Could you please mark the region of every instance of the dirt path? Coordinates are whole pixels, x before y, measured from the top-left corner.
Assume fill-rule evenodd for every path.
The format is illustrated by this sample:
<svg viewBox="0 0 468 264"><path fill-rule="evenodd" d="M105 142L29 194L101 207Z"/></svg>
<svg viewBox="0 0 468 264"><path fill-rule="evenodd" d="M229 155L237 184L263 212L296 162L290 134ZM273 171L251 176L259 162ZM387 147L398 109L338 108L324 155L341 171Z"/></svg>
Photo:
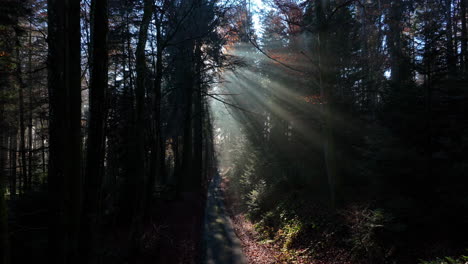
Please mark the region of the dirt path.
<svg viewBox="0 0 468 264"><path fill-rule="evenodd" d="M241 243L242 249L249 264L272 264L283 263L276 256L281 252L279 248L275 248L273 244L265 244L259 243L259 238L260 236L255 229L253 224L245 216L239 209L239 204L238 197L235 197L232 192L229 191L229 180L224 177L221 185L226 195L226 204L235 232Z"/></svg>
<svg viewBox="0 0 468 264"><path fill-rule="evenodd" d="M271 264L280 263L275 256L275 252L280 252L271 245L264 244L260 244L257 239L259 235L256 232L254 227L251 222L246 219L244 215L240 214L232 216L233 225L236 233L241 241L242 247L248 261L248 263L257 264Z"/></svg>
<svg viewBox="0 0 468 264"><path fill-rule="evenodd" d="M235 233L230 219L226 211L223 192L221 188L221 177L217 174L216 174L209 186L208 194L205 211L205 221L203 233L204 259L203 263L210 264L246 264L247 262L243 254L241 244Z"/></svg>

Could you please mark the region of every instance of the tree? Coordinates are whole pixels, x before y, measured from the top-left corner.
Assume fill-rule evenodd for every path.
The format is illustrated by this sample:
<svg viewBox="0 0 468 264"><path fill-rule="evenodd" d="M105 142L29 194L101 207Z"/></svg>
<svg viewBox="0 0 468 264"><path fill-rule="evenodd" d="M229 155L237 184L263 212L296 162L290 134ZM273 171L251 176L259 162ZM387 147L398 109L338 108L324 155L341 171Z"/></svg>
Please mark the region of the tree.
<svg viewBox="0 0 468 264"><path fill-rule="evenodd" d="M136 71L137 75L135 91L135 121L134 134L136 142L135 145L135 170L133 186L134 187L132 200L134 210L133 214L131 236L132 242L138 245L138 237L142 231L143 211L145 203L145 195L143 191L144 190L146 171L147 165L145 161L146 157L145 150L145 111L145 93L147 89L147 65L145 51L148 35L148 30L153 11L153 4L152 0L144 0L143 15L138 35L138 42L135 54L136 58Z"/></svg>
<svg viewBox="0 0 468 264"><path fill-rule="evenodd" d="M25 105L24 94L24 89L27 88L23 78L22 67L22 59L20 55L21 51L20 34L20 28L15 28L15 42L16 50L15 48L16 58L16 82L18 86L18 105L19 117L20 143L19 147L20 155L20 176L22 183L20 186L20 191L24 194L29 188L29 186L26 153L26 148L25 125L25 110L24 103Z"/></svg>
<svg viewBox="0 0 468 264"><path fill-rule="evenodd" d="M9 263L9 242L8 223L7 208L5 199L6 183L7 175L6 164L5 164L7 160L6 155L7 143L6 136L4 132L0 132L0 189L0 263L5 264ZM0 106L0 119L4 121L4 105L3 102ZM3 88L0 95L3 99ZM4 127L3 121L0 125L0 127ZM4 131L4 129L1 130Z"/></svg>
<svg viewBox="0 0 468 264"><path fill-rule="evenodd" d="M50 249L49 254L51 263L75 263L78 259L78 248L81 196L81 84L80 56L81 52L80 39L80 0L48 0L48 42L49 46L48 59L49 116L49 133L50 137L49 150L49 164L48 185L50 209L49 244Z"/></svg>
<svg viewBox="0 0 468 264"><path fill-rule="evenodd" d="M468 45L467 24L467 13L466 0L460 0L460 7L461 27L461 57L462 73L467 73L468 55Z"/></svg>
<svg viewBox="0 0 468 264"><path fill-rule="evenodd" d="M6 155L7 143L6 145L7 139L5 131L6 125L4 122L5 118L4 115L5 111L4 106L4 85L0 85L0 92L0 126L1 130L0 135L0 263L9 264L9 244L8 223L7 208L5 199L5 195L7 174L6 165L7 159ZM8 49L4 47L4 42L0 49L3 51ZM5 81L5 77L2 73L1 80ZM4 63L2 60L2 64Z"/></svg>
<svg viewBox="0 0 468 264"><path fill-rule="evenodd" d="M107 100L108 72L108 0L92 0L91 5L91 61L90 65L91 71L89 93L89 116L85 174L84 185L84 196L81 239L82 255L85 262L92 263L97 263L97 253L99 246L100 229L101 191L104 174L105 136L105 130L108 104Z"/></svg>

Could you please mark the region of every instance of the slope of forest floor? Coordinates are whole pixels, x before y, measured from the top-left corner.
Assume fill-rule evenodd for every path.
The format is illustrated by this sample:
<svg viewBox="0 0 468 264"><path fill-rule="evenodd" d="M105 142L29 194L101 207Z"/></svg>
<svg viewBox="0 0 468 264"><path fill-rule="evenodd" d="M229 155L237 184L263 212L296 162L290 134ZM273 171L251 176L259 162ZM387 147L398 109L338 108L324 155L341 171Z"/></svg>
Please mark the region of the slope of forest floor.
<svg viewBox="0 0 468 264"><path fill-rule="evenodd" d="M259 236L255 230L251 222L245 218L245 215L238 211L236 207L237 202L235 196L228 190L229 180L223 176L221 187L225 195L226 207L233 224L233 227L237 236L240 240L245 255L249 263L268 264L276 263L275 250L271 245L261 244L258 242Z"/></svg>
<svg viewBox="0 0 468 264"><path fill-rule="evenodd" d="M293 251L283 250L280 241L269 240L265 240L262 236L256 229L254 224L248 218L239 208L239 199L229 190L229 178L224 177L221 185L226 197L225 197L227 209L231 218L236 234L241 241L244 253L249 263L254 264L296 263L312 263L311 258L305 254L305 250L297 250ZM324 262L314 262L319 264Z"/></svg>
<svg viewBox="0 0 468 264"><path fill-rule="evenodd" d="M236 194L229 179L225 177L222 184L226 197L227 208L233 223L236 234L240 238L244 252L249 262L253 264L295 263L318 264L372 264L376 263L409 264L464 264L468 259L463 241L457 244L447 242L447 234L443 234L436 229L425 233L421 232L405 233L397 229L401 223L392 218L384 211L380 209L374 209L369 205L357 204L334 211L315 205L300 203L301 199L283 202L288 205L287 210L294 212L295 216L290 218L277 215L285 214L284 207L279 200L277 208L267 212L259 218L253 219L247 212L238 194Z"/></svg>
<svg viewBox="0 0 468 264"><path fill-rule="evenodd" d="M117 224L117 217L107 222L103 227L103 235L99 251L103 254L101 263L137 263L141 264L152 263L177 264L191 264L200 263L202 257L200 240L202 229L205 197L197 193L183 193L178 197L160 199L154 204L150 219L146 222L140 244L141 248L134 252L130 250L131 246L129 238L129 225ZM10 212L9 216L10 234L12 247L12 264L18 263L29 263L34 262L47 263L47 232L48 222L47 197L46 193L37 191L9 201Z"/></svg>
<svg viewBox="0 0 468 264"><path fill-rule="evenodd" d="M144 249L141 263L163 263L172 264L181 263L192 264L199 263L203 256L201 248L200 238L202 234L203 217L205 198L199 194L193 193L182 193L178 199L170 201L161 200L154 208L154 217L152 221L146 225L145 234L143 238L143 245Z"/></svg>

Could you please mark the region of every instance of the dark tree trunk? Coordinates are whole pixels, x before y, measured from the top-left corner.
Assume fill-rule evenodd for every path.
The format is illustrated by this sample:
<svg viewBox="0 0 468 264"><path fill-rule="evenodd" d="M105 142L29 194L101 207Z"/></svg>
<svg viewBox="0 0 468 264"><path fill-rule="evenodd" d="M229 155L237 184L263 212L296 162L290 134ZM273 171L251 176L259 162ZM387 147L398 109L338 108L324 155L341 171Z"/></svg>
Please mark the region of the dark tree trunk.
<svg viewBox="0 0 468 264"><path fill-rule="evenodd" d="M21 162L21 167L20 173L22 181L22 185L20 188L22 193L27 192L25 191L29 189L28 182L27 167L26 156L25 122L24 111L25 111L24 106L24 83L22 77L21 64L19 47L20 47L19 39L17 39L16 44L17 45L16 49L17 71L17 79L19 87L19 117L20 139L20 146L19 146Z"/></svg>
<svg viewBox="0 0 468 264"><path fill-rule="evenodd" d="M205 191L209 187L205 184L209 183L209 180L213 172L212 169L215 165L213 161L214 159L214 149L213 138L212 121L208 105L205 103L205 116L206 116L204 121L207 128L204 137L204 162L203 160L204 165L202 179L202 183Z"/></svg>
<svg viewBox="0 0 468 264"><path fill-rule="evenodd" d="M446 27L447 45L447 55L446 53L447 60L447 64L448 74L452 77L456 75L456 59L453 40L452 20L452 16L451 12L452 8L452 0L447 0L445 1L446 7L446 19L447 23Z"/></svg>
<svg viewBox="0 0 468 264"><path fill-rule="evenodd" d="M42 173L45 175L47 172L47 170L46 156L45 152L46 152L45 147L46 149L45 142L45 138L44 132L41 132L41 150L42 168ZM41 115L40 120L41 128L43 131L44 127L44 121Z"/></svg>
<svg viewBox="0 0 468 264"><path fill-rule="evenodd" d="M81 246L83 262L90 263L97 263L98 259L100 228L99 226L100 218L101 191L104 174L105 134L105 129L107 113L107 104L106 100L108 81L108 5L107 0L92 0L91 5L91 62L90 69L91 71L89 93L89 114L88 133L86 153L86 165L84 187L84 199L82 221Z"/></svg>
<svg viewBox="0 0 468 264"><path fill-rule="evenodd" d="M433 179L432 166L433 166L432 151L432 141L433 119L432 115L433 85L433 76L434 52L432 46L428 45L424 47L424 60L423 58L425 73L424 85L426 94L425 95L425 108L426 114L425 127L425 136L426 140L425 145L426 173L425 178L430 180L424 182L429 186ZM426 31L425 42L429 42L431 39L431 35L430 31ZM425 27L429 26L427 21Z"/></svg>
<svg viewBox="0 0 468 264"><path fill-rule="evenodd" d="M183 72L184 80L182 81L183 85L185 102L184 103L184 113L183 136L182 165L181 169L182 177L182 191L188 191L193 189L192 161L193 156L192 154L193 140L192 125L193 91L193 73L190 66L192 57L193 56L191 47L193 46L185 44L187 45L184 49L183 59L184 63L182 72Z"/></svg>
<svg viewBox="0 0 468 264"><path fill-rule="evenodd" d="M202 90L203 88L201 71L202 71L201 45L197 44L196 47L195 57L196 61L196 71L195 69L196 78L195 82L196 88L194 92L195 96L194 101L194 112L195 110L194 119L194 156L192 177L193 177L194 190L198 190L202 187L203 161L203 126L204 114L203 101Z"/></svg>
<svg viewBox="0 0 468 264"><path fill-rule="evenodd" d="M49 150L49 169L48 180L50 212L49 241L49 263L65 264L78 262L78 243L80 216L81 190L81 93L80 80L81 74L80 55L81 51L80 40L80 0L48 0L48 77L49 99L49 133L50 137Z"/></svg>
<svg viewBox="0 0 468 264"><path fill-rule="evenodd" d="M28 56L28 69L29 73L28 82L29 101L28 118L28 188L32 190L33 166L32 162L33 156L33 134L32 130L33 124L33 90L32 67L32 32L30 32L28 39L28 49L29 47Z"/></svg>
<svg viewBox="0 0 468 264"><path fill-rule="evenodd" d="M393 1L391 5L389 25L390 30L389 31L388 40L390 58L391 68L391 79L392 83L395 87L399 87L401 85L402 77L402 70L401 66L402 62L402 57L401 50L402 46L401 31L401 25L400 25L402 17L401 3L398 1Z"/></svg>
<svg viewBox="0 0 468 264"><path fill-rule="evenodd" d="M150 172L147 187L147 195L146 199L145 212L149 212L151 204L154 187L157 178L160 178L162 170L162 166L164 166L164 162L161 162L162 150L160 146L161 144L161 128L160 119L161 121L160 113L162 78L163 67L162 60L163 50L164 48L162 43L161 32L160 18L155 18L158 20L156 24L156 40L157 44L156 56L156 60L154 64L155 78L153 83L152 104L152 134L151 136L152 144L150 166Z"/></svg>
<svg viewBox="0 0 468 264"><path fill-rule="evenodd" d="M467 73L468 63L468 45L467 26L467 22L466 17L467 13L466 8L466 0L460 0L460 6L461 26L461 54L462 70L465 75Z"/></svg>
<svg viewBox="0 0 468 264"><path fill-rule="evenodd" d="M324 165L328 182L329 193L330 197L330 203L331 207L335 207L337 203L339 190L338 189L339 182L337 178L336 162L335 157L334 135L332 107L332 97L333 95L331 89L332 87L330 77L331 66L328 43L329 35L325 13L328 8L329 1L318 1L317 10L319 29L318 41L319 67L319 74L320 92L321 96L326 102L322 104L323 122L322 130L323 140L323 151Z"/></svg>
<svg viewBox="0 0 468 264"><path fill-rule="evenodd" d="M120 158L123 178L125 183L122 189L120 197L121 211L119 217L123 223L130 224L133 215L134 203L133 199L136 194L134 194L136 189L134 185L136 181L135 177L135 142L136 140L134 123L135 125L134 88L133 65L132 55L134 53L132 48L131 41L132 37L130 29L130 19L129 12L125 10L126 25L125 30L125 40L122 47L125 57L121 64L124 71L124 85L122 93L121 105L119 111L123 112L122 118L123 130L122 140L124 147L123 154ZM124 70L128 67L128 71Z"/></svg>
<svg viewBox="0 0 468 264"><path fill-rule="evenodd" d="M133 210L134 208L131 231L131 238L134 246L138 246L138 237L142 230L142 221L145 195L144 191L145 177L145 148L144 144L145 134L144 110L146 85L147 81L147 69L145 51L148 35L148 30L152 15L153 7L153 2L150 0L145 0L143 18L140 27L136 52L136 69L137 75L135 93L135 108L135 138L136 142L135 147L135 170L134 179L135 183L134 187Z"/></svg>
<svg viewBox="0 0 468 264"><path fill-rule="evenodd" d="M5 191L6 187L5 185L7 173L6 169L7 155L7 145L5 132L6 128L4 112L5 112L4 103L0 101L0 263L5 264L9 263L9 253L10 251L9 246L8 223L7 208L5 198ZM4 88L3 84L0 84L0 100L3 100L4 96Z"/></svg>
<svg viewBox="0 0 468 264"><path fill-rule="evenodd" d="M17 128L13 126L12 131L10 137L10 155L9 159L10 163L10 181L9 179L10 194L14 197L16 196L17 188L16 182L17 180L17 132Z"/></svg>

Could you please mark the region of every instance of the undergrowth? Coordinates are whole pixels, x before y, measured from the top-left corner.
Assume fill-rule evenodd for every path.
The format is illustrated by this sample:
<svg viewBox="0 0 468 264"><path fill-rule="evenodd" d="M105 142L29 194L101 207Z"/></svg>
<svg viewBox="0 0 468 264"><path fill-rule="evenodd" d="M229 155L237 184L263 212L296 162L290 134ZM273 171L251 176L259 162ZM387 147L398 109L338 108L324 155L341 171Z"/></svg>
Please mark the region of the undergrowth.
<svg viewBox="0 0 468 264"><path fill-rule="evenodd" d="M468 256L462 256L457 258L453 257L449 257L437 258L433 260L422 260L421 259L420 264L464 264L468 263Z"/></svg>
<svg viewBox="0 0 468 264"><path fill-rule="evenodd" d="M385 263L387 258L391 256L392 247L388 248L380 242L381 234L393 218L382 209L373 209L368 206L355 206L337 211L330 210L323 206L307 204L294 197L284 198L280 203L269 210L262 211L257 207L247 206L256 210L248 210L248 218L254 222L256 230L261 236L261 243L274 243L281 251L280 260L287 262L301 256L313 259L322 260L333 258L340 259L342 263Z"/></svg>

